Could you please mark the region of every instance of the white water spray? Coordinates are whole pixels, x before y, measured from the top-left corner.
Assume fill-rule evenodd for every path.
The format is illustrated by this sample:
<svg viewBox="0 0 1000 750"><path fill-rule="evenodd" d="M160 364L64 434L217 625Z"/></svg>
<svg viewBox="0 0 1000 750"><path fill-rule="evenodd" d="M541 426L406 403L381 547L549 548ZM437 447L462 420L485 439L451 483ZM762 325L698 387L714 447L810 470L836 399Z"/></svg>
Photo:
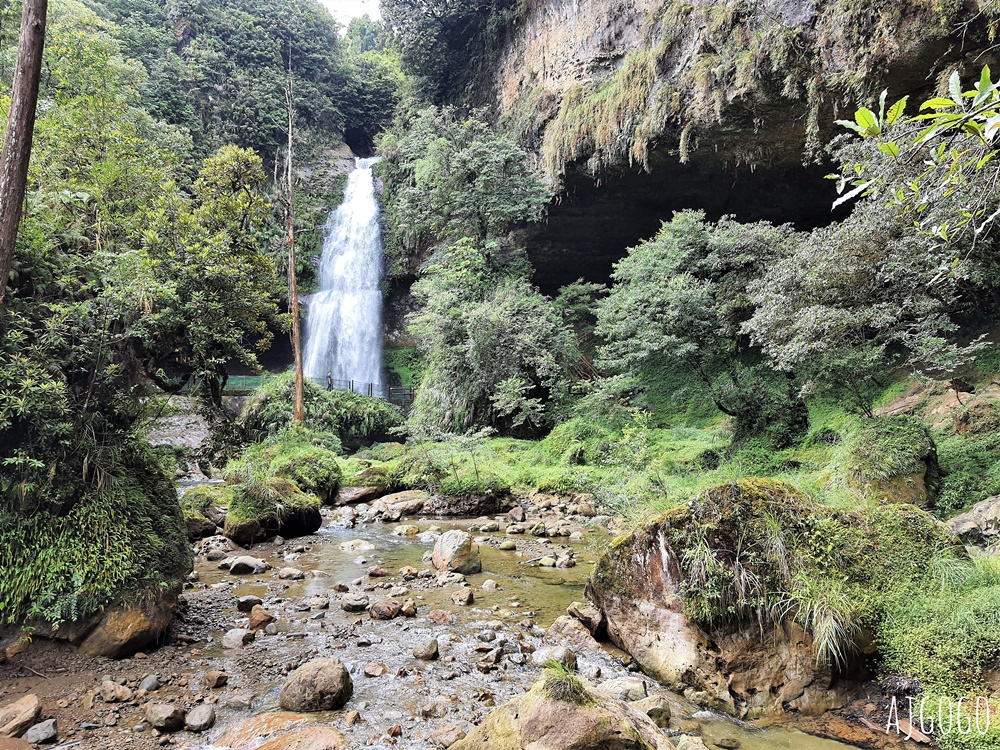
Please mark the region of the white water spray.
<svg viewBox="0 0 1000 750"><path fill-rule="evenodd" d="M304 370L307 377L324 382L330 371L337 387L349 388L352 380L356 391L367 392L368 384L376 384L372 395L379 395L382 363L382 295L383 259L373 167L379 159L356 159L356 169L350 174L343 202L330 216L326 226L320 269L320 290L309 298L304 357Z"/></svg>

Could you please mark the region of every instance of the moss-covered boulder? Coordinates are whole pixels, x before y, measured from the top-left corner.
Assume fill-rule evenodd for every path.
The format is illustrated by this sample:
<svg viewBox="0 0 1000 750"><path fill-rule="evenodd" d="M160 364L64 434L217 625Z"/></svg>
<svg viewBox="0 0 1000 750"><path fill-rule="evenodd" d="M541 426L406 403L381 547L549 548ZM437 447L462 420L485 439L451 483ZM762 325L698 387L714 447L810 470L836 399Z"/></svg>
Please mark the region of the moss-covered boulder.
<svg viewBox="0 0 1000 750"><path fill-rule="evenodd" d="M341 470L334 452L315 446L298 446L293 449L277 454L271 462L271 469L277 476L286 478L294 482L303 491L314 494L324 503L334 501L341 479Z"/></svg>
<svg viewBox="0 0 1000 750"><path fill-rule="evenodd" d="M897 503L908 503L923 506L933 506L941 487L941 474L938 464L936 445L928 430L918 418L903 415L877 418L866 421L847 444L847 477L849 485L863 495Z"/></svg>
<svg viewBox="0 0 1000 750"><path fill-rule="evenodd" d="M588 584L588 596L605 613L610 639L629 653L647 673L698 702L750 718L792 710L814 714L842 704L854 686L851 681L861 655L872 650L872 630L884 617L885 603L903 587L930 577L928 561L945 550L961 549L955 536L931 515L911 505L885 504L861 512L820 507L795 488L773 480L745 479L709 489L690 502L653 519L613 543L600 560Z"/></svg>
<svg viewBox="0 0 1000 750"><path fill-rule="evenodd" d="M583 687L576 678L565 676L556 679L556 683L576 681L561 700L553 682L539 683L528 692L496 709L471 733L451 746L452 750L520 750L525 747L534 750L671 750L672 746L663 733L649 718L622 701L604 696Z"/></svg>
<svg viewBox="0 0 1000 750"><path fill-rule="evenodd" d="M289 538L315 533L322 525L321 504L316 496L302 492L292 481L279 477L258 478L250 476L242 483L232 485L233 497L225 522L224 535L237 544L246 547L275 535L280 535Z"/></svg>
<svg viewBox="0 0 1000 750"><path fill-rule="evenodd" d="M228 509L233 499L233 491L230 486L218 484L193 487L182 494L180 504L187 530L189 540L193 542L216 534L218 528L224 525Z"/></svg>

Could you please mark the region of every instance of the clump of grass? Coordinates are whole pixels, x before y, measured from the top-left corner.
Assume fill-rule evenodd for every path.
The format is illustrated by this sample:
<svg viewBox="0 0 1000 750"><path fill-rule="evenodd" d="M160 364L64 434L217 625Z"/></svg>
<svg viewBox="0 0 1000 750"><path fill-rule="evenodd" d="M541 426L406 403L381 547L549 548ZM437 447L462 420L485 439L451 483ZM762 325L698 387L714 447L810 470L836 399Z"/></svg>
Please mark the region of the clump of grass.
<svg viewBox="0 0 1000 750"><path fill-rule="evenodd" d="M546 696L551 699L582 706L593 705L595 701L579 678L563 664L554 659L550 659L547 663L542 688Z"/></svg>

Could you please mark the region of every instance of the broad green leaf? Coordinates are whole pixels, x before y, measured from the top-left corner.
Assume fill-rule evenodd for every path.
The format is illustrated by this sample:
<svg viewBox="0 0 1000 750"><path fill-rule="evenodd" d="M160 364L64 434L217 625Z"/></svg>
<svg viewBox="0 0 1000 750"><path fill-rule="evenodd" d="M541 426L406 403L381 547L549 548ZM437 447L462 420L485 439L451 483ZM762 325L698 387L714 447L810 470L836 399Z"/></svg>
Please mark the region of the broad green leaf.
<svg viewBox="0 0 1000 750"><path fill-rule="evenodd" d="M943 109L957 106L955 100L942 97L935 97L922 103L920 108L921 110L928 109Z"/></svg>
<svg viewBox="0 0 1000 750"><path fill-rule="evenodd" d="M878 125L878 121L874 113L869 108L860 108L855 115L855 119L861 129L862 135L871 134L877 134L880 130Z"/></svg>
<svg viewBox="0 0 1000 750"><path fill-rule="evenodd" d="M895 142L884 142L879 144L879 147L882 152L894 158L898 157L899 153L899 145Z"/></svg>
<svg viewBox="0 0 1000 750"><path fill-rule="evenodd" d="M895 123L900 118L904 112L908 101L909 96L904 96L889 108L886 118L886 124L891 125Z"/></svg>

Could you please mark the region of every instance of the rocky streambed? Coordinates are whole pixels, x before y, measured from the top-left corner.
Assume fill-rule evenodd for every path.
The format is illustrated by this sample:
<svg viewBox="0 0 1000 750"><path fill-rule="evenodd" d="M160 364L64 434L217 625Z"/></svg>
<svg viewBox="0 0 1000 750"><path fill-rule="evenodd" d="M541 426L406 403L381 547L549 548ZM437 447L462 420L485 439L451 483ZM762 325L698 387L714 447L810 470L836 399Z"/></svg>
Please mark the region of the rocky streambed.
<svg viewBox="0 0 1000 750"><path fill-rule="evenodd" d="M328 510L319 533L292 540L276 539L243 551L221 536L198 542L195 567L163 646L117 662L78 654L65 643L39 640L16 649L0 668L0 708L28 695L37 696L38 709L28 705L32 727L45 719L56 719L48 736L37 732L28 739L44 739L47 746L152 748L166 745L193 748L324 748L337 746L330 729L341 732L348 747L443 748L474 729L497 707L525 694L540 678L547 659L575 660L579 675L595 689L641 706L679 747L824 750L848 747L779 726L761 730L701 710L636 672L628 655L593 640L586 626L583 588L608 535L583 515L559 519L561 536L543 537L530 515L514 524L506 515L475 519L401 518L389 523L361 521L365 513L343 508ZM279 698L287 677L302 665L320 658L340 660L347 669L353 688L347 702L335 710L304 714L282 711ZM441 534L457 529L475 538L482 572L437 571L429 556Z"/></svg>

